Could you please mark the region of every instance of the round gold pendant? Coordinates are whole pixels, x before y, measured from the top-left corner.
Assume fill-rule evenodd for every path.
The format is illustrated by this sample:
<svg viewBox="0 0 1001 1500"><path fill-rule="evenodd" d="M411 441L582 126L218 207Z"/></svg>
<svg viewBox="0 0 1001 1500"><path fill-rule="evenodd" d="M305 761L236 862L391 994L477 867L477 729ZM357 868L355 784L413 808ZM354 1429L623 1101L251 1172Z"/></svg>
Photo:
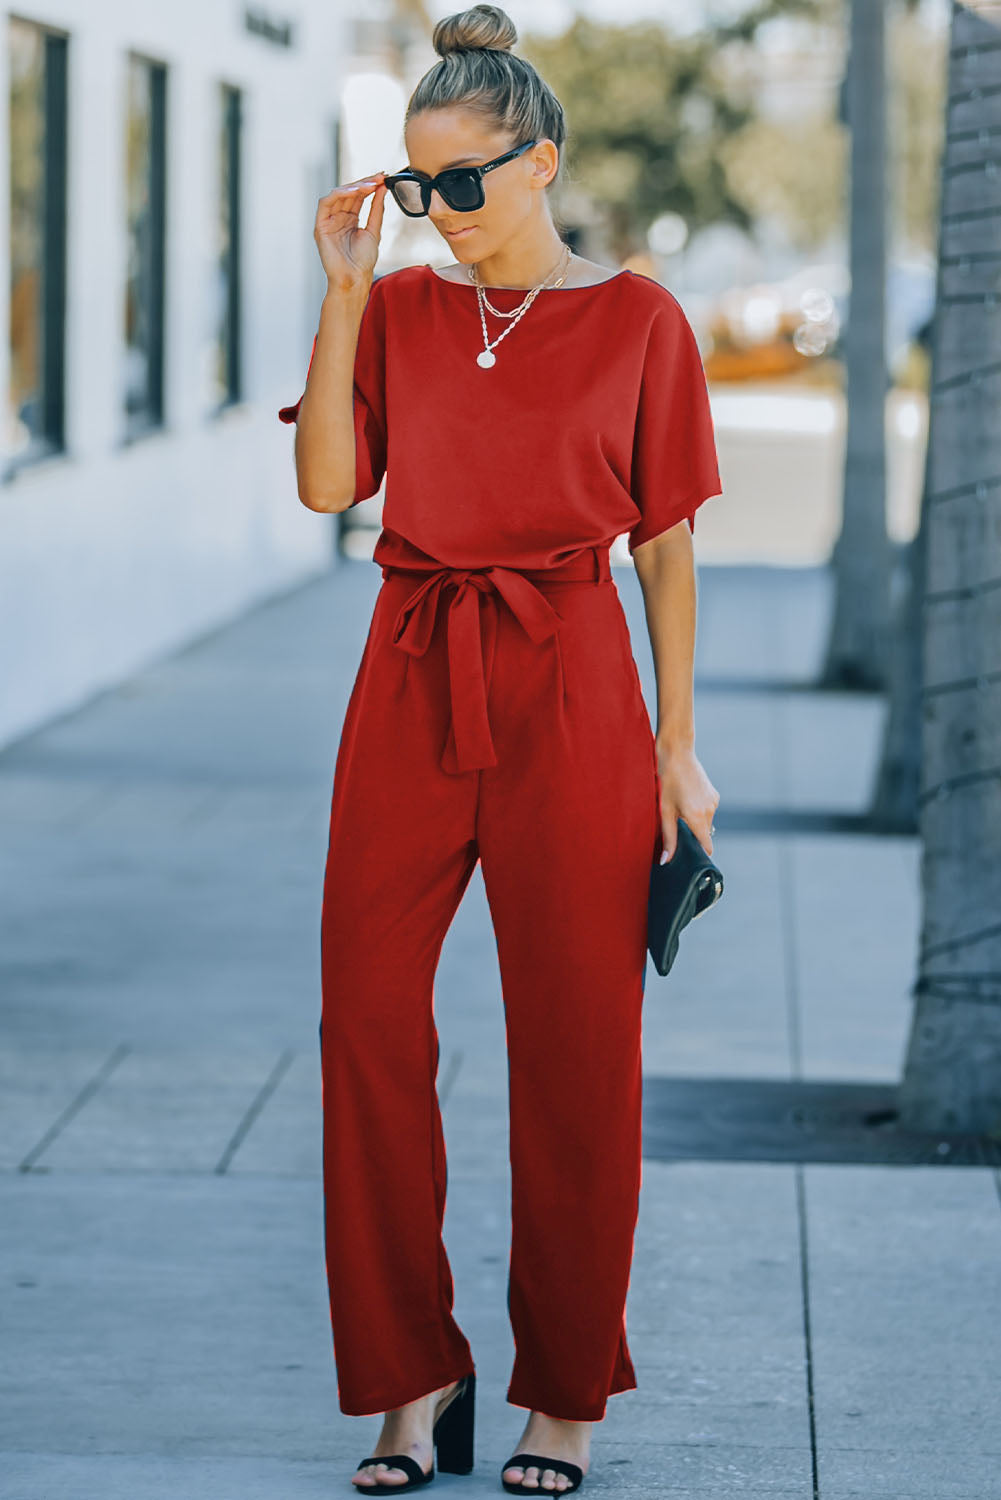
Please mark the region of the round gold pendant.
<svg viewBox="0 0 1001 1500"><path fill-rule="evenodd" d="M484 349L477 357L477 363L480 367L489 368L493 366L496 362L496 358L492 350Z"/></svg>

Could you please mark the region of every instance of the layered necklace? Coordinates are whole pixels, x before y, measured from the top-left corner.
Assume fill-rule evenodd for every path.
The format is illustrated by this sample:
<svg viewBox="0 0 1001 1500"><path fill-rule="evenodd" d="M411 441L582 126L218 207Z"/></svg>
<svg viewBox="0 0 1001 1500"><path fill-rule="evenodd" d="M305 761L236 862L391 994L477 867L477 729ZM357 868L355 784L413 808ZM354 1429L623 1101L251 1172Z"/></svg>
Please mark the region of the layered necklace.
<svg viewBox="0 0 1001 1500"><path fill-rule="evenodd" d="M541 290L559 287L566 280L573 251L565 244L563 252L555 271L560 273L556 280L549 280L556 272L551 272L544 280L528 291L521 304L509 311L500 310L490 304L484 287L479 281L475 264L467 265L467 273L476 287L479 310L485 348L477 355L477 364L482 368L490 368L497 362L493 350L512 330L529 309ZM509 326L493 341L489 341L484 310L488 310L497 317L511 319Z"/></svg>

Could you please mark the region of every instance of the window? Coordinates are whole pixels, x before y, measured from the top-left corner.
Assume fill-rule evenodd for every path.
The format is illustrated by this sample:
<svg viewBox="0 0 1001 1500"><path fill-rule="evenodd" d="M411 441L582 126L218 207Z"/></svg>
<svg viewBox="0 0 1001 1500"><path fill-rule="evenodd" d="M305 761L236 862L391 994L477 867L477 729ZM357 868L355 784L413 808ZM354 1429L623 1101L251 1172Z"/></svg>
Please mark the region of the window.
<svg viewBox="0 0 1001 1500"><path fill-rule="evenodd" d="M67 38L19 18L8 19L10 242L9 318L10 350L6 445L10 463L5 478L22 465L64 448L64 349L66 262Z"/></svg>
<svg viewBox="0 0 1001 1500"><path fill-rule="evenodd" d="M125 361L123 380L126 440L163 424L164 371L164 264L166 177L166 67L133 55L127 61L125 171L127 256L124 317Z"/></svg>
<svg viewBox="0 0 1001 1500"><path fill-rule="evenodd" d="M224 84L221 88L218 145L218 199L215 264L213 268L216 315L212 387L212 400L217 408L239 400L242 394L240 329L241 297L240 255L241 191L241 91Z"/></svg>

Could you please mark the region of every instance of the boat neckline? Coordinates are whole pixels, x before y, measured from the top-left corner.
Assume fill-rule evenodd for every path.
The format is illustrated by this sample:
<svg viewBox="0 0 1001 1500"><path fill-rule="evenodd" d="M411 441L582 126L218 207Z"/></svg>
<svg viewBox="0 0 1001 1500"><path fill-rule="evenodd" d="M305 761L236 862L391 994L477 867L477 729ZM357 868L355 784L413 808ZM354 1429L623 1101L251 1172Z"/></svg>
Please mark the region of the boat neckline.
<svg viewBox="0 0 1001 1500"><path fill-rule="evenodd" d="M594 291L611 284L626 276L636 275L628 266L602 281L581 286L542 288L562 294L580 291ZM473 282L463 283L441 276L430 263L423 263L434 279L442 284L468 288L475 291L476 287ZM524 294L532 289L522 288L490 286L483 289L488 293L508 292Z"/></svg>

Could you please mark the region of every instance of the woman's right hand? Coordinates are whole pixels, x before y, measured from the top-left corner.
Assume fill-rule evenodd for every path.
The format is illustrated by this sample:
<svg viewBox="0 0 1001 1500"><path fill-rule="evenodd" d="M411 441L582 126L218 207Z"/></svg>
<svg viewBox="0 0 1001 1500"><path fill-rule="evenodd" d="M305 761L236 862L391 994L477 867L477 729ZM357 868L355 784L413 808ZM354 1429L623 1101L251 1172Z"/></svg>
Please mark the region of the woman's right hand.
<svg viewBox="0 0 1001 1500"><path fill-rule="evenodd" d="M387 190L382 180L386 174L380 171L371 177L341 186L319 200L314 230L314 238L329 285L338 291L370 286L378 255L385 199ZM365 226L359 225L359 215L364 199L370 194L374 194Z"/></svg>

